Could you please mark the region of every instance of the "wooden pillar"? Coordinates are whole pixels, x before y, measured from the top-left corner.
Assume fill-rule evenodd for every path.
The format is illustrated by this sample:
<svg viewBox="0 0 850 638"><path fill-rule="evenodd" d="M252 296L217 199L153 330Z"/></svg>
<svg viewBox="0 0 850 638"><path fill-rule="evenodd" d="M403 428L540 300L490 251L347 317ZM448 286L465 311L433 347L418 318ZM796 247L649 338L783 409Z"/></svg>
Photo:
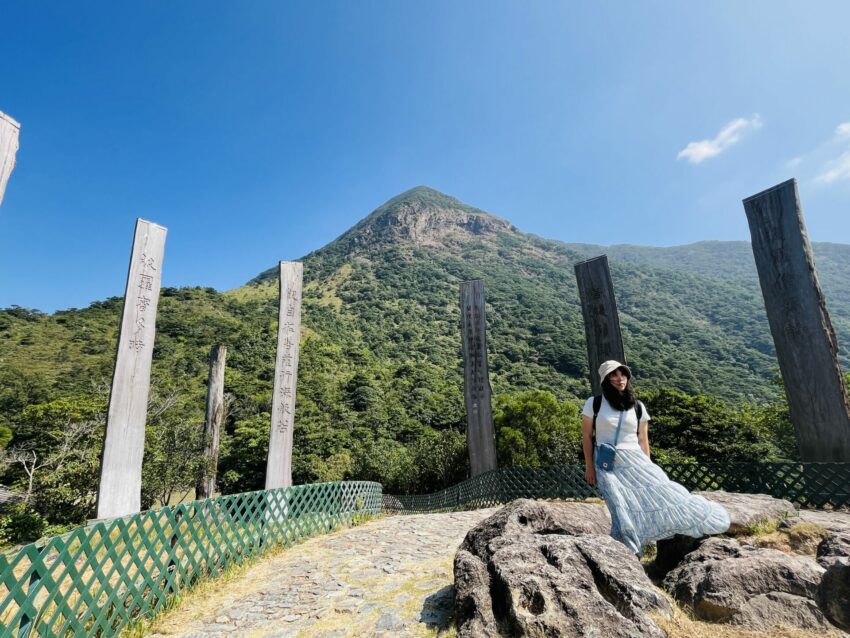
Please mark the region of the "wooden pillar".
<svg viewBox="0 0 850 638"><path fill-rule="evenodd" d="M224 382L227 348L223 345L216 345L211 352L204 431L204 454L205 462L204 471L196 487L196 499L212 498L216 488L216 478L221 429L224 417Z"/></svg>
<svg viewBox="0 0 850 638"><path fill-rule="evenodd" d="M16 159L16 153L19 148L19 137L20 125L16 120L0 111L0 204L2 204L4 193L11 173L15 166Z"/></svg>
<svg viewBox="0 0 850 638"><path fill-rule="evenodd" d="M492 419L491 388L489 381L486 339L486 324L483 280L474 280L461 283L460 288L461 322L462 342L464 361L464 393L467 416L467 435L471 472L472 477L497 468L495 437Z"/></svg>
<svg viewBox="0 0 850 638"><path fill-rule="evenodd" d="M298 363L299 357L303 268L300 262L282 262L280 264L280 285L279 326L270 435L265 488L270 489L292 486L291 461Z"/></svg>
<svg viewBox="0 0 850 638"><path fill-rule="evenodd" d="M575 264L575 271L584 319L591 387L594 395L601 395L601 386L597 372L600 365L605 361L613 359L627 364L625 356L613 286L608 265L607 256L604 255Z"/></svg>
<svg viewBox="0 0 850 638"><path fill-rule="evenodd" d="M765 191L743 200L752 238L752 246L768 318L788 401L791 418L796 430L799 450L803 461L830 462L850 462L850 408L845 381L837 360L837 343L819 283L803 216L796 180L792 179Z"/></svg>
<svg viewBox="0 0 850 638"><path fill-rule="evenodd" d="M141 474L144 449L145 428L156 317L167 228L138 218L136 224L122 315L106 425L97 502L97 519L119 517L140 512Z"/></svg>

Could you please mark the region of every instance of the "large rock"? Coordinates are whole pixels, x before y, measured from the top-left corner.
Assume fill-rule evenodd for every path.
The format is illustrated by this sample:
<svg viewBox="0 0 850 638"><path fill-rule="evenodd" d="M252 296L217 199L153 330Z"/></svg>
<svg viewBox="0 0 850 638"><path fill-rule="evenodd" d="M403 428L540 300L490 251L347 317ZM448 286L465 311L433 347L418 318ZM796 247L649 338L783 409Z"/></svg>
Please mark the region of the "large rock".
<svg viewBox="0 0 850 638"><path fill-rule="evenodd" d="M818 593L818 603L828 618L838 626L846 631L850 631L850 558L839 558L829 566L823 576Z"/></svg>
<svg viewBox="0 0 850 638"><path fill-rule="evenodd" d="M456 601L456 620L461 638L474 638L504 635L536 637L604 636L612 638L662 637L666 635L650 617L648 611L668 616L672 613L670 603L651 583L638 560L625 546L606 535L520 534L495 538L489 546L487 567L469 552L460 549L455 561ZM484 582L484 573L489 573L489 583Z"/></svg>
<svg viewBox="0 0 850 638"><path fill-rule="evenodd" d="M791 502L783 499L778 499L765 494L743 494L720 491L707 491L703 492L693 492L709 500L721 504L729 512L731 523L728 533L732 535L749 532L755 525L778 525L784 520L797 514L797 510Z"/></svg>
<svg viewBox="0 0 850 638"><path fill-rule="evenodd" d="M809 558L789 555L776 550L741 545L733 539L709 538L697 549L687 555L679 566L670 572L664 580L664 586L680 603L690 606L700 619L741 625L754 630L765 631L777 626L786 625L810 629L828 627L829 623L816 605L823 568Z"/></svg>
<svg viewBox="0 0 850 638"><path fill-rule="evenodd" d="M477 638L498 638L500 634L494 614L490 592L490 576L484 563L467 551L461 549L456 554L454 564L455 590L455 614L457 627L462 627L466 636L473 636Z"/></svg>
<svg viewBox="0 0 850 638"><path fill-rule="evenodd" d="M486 562L489 557L488 547L492 540L501 537L516 537L526 535L556 534L560 535L595 534L609 534L611 521L607 508L601 504L574 502L550 502L519 499L512 502L480 523L468 532L461 547Z"/></svg>
<svg viewBox="0 0 850 638"><path fill-rule="evenodd" d="M807 522L815 524L832 533L841 533L850 534L850 513L846 512L841 512L818 510L799 510L794 517L789 518L782 523L781 528L790 527L800 522Z"/></svg>
<svg viewBox="0 0 850 638"><path fill-rule="evenodd" d="M818 562L822 567L826 568L841 558L850 558L850 533L834 533L825 537L818 546L816 552Z"/></svg>

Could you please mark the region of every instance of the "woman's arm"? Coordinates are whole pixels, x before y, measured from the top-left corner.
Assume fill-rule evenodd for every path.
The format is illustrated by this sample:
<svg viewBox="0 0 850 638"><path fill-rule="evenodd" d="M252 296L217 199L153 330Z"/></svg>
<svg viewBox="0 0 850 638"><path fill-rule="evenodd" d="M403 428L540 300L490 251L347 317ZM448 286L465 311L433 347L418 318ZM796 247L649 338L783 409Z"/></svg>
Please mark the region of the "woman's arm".
<svg viewBox="0 0 850 638"><path fill-rule="evenodd" d="M639 424L638 431L638 435L639 443L640 447L647 457L650 457L650 449L648 435L648 421L644 421Z"/></svg>
<svg viewBox="0 0 850 638"><path fill-rule="evenodd" d="M593 421L591 417L582 415L581 421L582 425L582 441L585 464L585 480L592 486L596 484L596 476L593 455L593 446L592 437Z"/></svg>

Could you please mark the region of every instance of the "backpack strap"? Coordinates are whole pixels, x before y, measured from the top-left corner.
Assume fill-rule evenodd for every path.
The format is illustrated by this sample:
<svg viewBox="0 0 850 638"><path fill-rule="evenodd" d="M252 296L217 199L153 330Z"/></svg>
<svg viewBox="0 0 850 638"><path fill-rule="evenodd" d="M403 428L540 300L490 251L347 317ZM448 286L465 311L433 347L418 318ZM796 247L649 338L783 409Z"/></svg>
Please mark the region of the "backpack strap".
<svg viewBox="0 0 850 638"><path fill-rule="evenodd" d="M596 431L596 423L598 414L601 408L602 401L603 395L597 395L593 397L593 411L592 434L592 444L595 449Z"/></svg>

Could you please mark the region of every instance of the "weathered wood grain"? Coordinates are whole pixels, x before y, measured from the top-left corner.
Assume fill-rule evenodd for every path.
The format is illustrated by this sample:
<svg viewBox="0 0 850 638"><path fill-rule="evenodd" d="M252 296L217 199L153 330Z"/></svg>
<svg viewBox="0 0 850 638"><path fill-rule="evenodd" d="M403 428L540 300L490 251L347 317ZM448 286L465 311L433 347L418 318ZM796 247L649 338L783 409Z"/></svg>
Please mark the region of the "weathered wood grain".
<svg viewBox="0 0 850 638"><path fill-rule="evenodd" d="M204 452L205 464L203 474L200 478L196 487L196 496L198 500L213 497L216 487L216 476L220 442L220 434L224 416L224 378L227 349L225 345L215 345L211 351L204 431Z"/></svg>
<svg viewBox="0 0 850 638"><path fill-rule="evenodd" d="M280 294L278 339L269 447L267 465L265 489L288 487L292 485L291 467L292 447L300 337L303 265L299 262L282 262L280 264Z"/></svg>
<svg viewBox="0 0 850 638"><path fill-rule="evenodd" d="M472 477L497 468L494 427L492 421L491 388L489 380L486 338L486 324L484 294L484 283L481 279L460 283L461 325L462 343L464 362L464 393L467 416L467 435L471 472Z"/></svg>
<svg viewBox="0 0 850 638"><path fill-rule="evenodd" d="M605 361L613 359L627 364L624 350L615 296L606 255L597 257L575 264L575 271L582 308L585 330L592 391L594 395L601 394L601 386L597 372L600 365Z"/></svg>
<svg viewBox="0 0 850 638"><path fill-rule="evenodd" d="M4 194L11 174L16 164L16 154L19 148L19 139L20 125L16 120L0 111L0 205L2 205Z"/></svg>
<svg viewBox="0 0 850 638"><path fill-rule="evenodd" d="M141 476L151 364L155 333L155 325L167 228L138 218L136 224L121 320L115 366L110 396L97 502L97 519L118 517L140 512Z"/></svg>
<svg viewBox="0 0 850 638"><path fill-rule="evenodd" d="M784 384L792 421L796 430L799 449L803 461L832 462L850 462L850 408L844 378L837 360L837 342L819 283L805 224L796 180L793 179L743 200L752 238L752 246L770 327Z"/></svg>

